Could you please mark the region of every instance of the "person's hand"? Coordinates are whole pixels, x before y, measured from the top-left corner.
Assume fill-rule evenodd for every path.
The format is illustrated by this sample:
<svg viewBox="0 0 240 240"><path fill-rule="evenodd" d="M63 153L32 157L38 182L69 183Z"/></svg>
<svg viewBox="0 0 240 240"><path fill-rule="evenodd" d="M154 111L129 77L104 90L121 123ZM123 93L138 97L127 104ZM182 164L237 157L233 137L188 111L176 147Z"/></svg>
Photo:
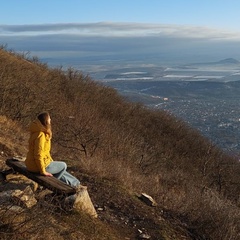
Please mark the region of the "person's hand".
<svg viewBox="0 0 240 240"><path fill-rule="evenodd" d="M51 173L47 172L46 172L42 175L47 176L53 176Z"/></svg>

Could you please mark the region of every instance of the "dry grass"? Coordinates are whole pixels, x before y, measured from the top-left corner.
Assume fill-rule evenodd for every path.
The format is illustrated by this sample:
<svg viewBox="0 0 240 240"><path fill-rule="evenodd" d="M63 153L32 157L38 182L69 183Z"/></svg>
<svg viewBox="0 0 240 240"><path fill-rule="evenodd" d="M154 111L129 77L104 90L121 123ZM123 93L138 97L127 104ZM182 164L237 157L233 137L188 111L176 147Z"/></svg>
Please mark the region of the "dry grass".
<svg viewBox="0 0 240 240"><path fill-rule="evenodd" d="M5 116L0 115L0 127L1 125L0 132L0 159L4 160L6 157L19 156L26 155L27 149L27 142L28 136L27 132L25 132L17 121L14 121L10 119ZM3 166L0 167L3 169Z"/></svg>
<svg viewBox="0 0 240 240"><path fill-rule="evenodd" d="M73 69L64 72L60 69L50 69L34 60L24 59L20 56L8 53L2 49L0 53L1 84L0 89L0 104L1 126L20 124L24 130L31 120L41 111L48 110L52 114L53 133L53 159L65 159L77 176L81 176L80 172L90 173L96 177L112 179L121 184L130 191L140 192L145 191L152 195L168 211L172 212L181 219L187 219L190 228L200 236L206 235L208 239L238 239L239 214L240 166L237 160L226 155L198 133L180 121L164 112L147 109L140 104L135 104L127 102L112 89L101 85L93 81L88 77ZM17 127L12 127L12 132L7 132L2 134L11 136L14 142L25 142L25 133L19 132ZM4 145L13 152L25 154L25 148L15 149L16 145L9 142Z"/></svg>

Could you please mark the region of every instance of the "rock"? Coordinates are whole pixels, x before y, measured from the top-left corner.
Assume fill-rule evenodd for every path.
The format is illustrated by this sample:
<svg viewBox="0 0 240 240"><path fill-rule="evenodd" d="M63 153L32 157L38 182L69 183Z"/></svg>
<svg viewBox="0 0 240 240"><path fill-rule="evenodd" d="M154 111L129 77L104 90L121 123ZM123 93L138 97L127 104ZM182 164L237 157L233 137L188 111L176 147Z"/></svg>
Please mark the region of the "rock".
<svg viewBox="0 0 240 240"><path fill-rule="evenodd" d="M80 186L77 193L74 195L76 195L74 201L73 205L73 209L77 210L78 211L83 211L91 216L91 217L96 218L97 218L97 213L94 207L87 190L87 187L83 186Z"/></svg>
<svg viewBox="0 0 240 240"><path fill-rule="evenodd" d="M22 207L14 205L3 206L0 205L0 213L1 217L8 212L7 216L8 214L8 216L11 215L17 215L21 213L21 215L24 211L24 209Z"/></svg>
<svg viewBox="0 0 240 240"><path fill-rule="evenodd" d="M19 190L14 190L12 194L12 198L13 202L17 205L23 206L27 208L31 208L32 207L37 203L37 201L32 190L30 186L27 186L23 191Z"/></svg>
<svg viewBox="0 0 240 240"><path fill-rule="evenodd" d="M17 184L18 184L20 188L21 186L19 185L22 185L24 187L30 185L32 189L34 192L38 189L39 185L34 181L21 174L8 174L7 177L7 181L12 183Z"/></svg>
<svg viewBox="0 0 240 240"><path fill-rule="evenodd" d="M155 207L156 205L157 207L157 204L155 200L150 196L145 193L142 193L139 197L142 201L146 203L147 205Z"/></svg>
<svg viewBox="0 0 240 240"><path fill-rule="evenodd" d="M12 192L13 194L14 190L10 190L6 191L0 192L0 205L2 205L9 204L11 200Z"/></svg>
<svg viewBox="0 0 240 240"><path fill-rule="evenodd" d="M142 239L150 239L151 237L151 236L145 233L143 233L139 235L139 238Z"/></svg>
<svg viewBox="0 0 240 240"><path fill-rule="evenodd" d="M25 221L26 214L25 213L25 206L22 205L24 204L15 205L17 204L15 200L15 195L18 195L19 193L24 194L24 191L18 190L9 190L1 192L0 193L0 210L1 220L1 224L10 224L13 228L14 229L15 227L19 227L21 223ZM18 204L20 201L19 199ZM27 191L29 190L28 188Z"/></svg>
<svg viewBox="0 0 240 240"><path fill-rule="evenodd" d="M47 189L41 189L40 191L35 193L35 196L37 200L43 200L47 198L48 196L51 197L53 196L53 192L51 190Z"/></svg>
<svg viewBox="0 0 240 240"><path fill-rule="evenodd" d="M138 238L141 239L151 239L151 236L145 232L139 229L138 230L139 235Z"/></svg>
<svg viewBox="0 0 240 240"><path fill-rule="evenodd" d="M12 230L14 231L15 228L20 228L18 227L23 225L21 225L26 219L26 215L25 211L22 207L14 205L10 205L10 202L8 205L2 206L0 205L1 224L1 226L7 226L7 225L11 226Z"/></svg>

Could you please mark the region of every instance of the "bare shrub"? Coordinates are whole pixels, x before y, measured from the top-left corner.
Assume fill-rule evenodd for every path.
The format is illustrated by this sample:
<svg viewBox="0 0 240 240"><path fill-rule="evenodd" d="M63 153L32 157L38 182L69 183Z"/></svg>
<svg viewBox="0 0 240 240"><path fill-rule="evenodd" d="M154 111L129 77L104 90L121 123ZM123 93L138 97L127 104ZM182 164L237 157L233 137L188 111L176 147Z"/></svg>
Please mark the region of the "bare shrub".
<svg viewBox="0 0 240 240"><path fill-rule="evenodd" d="M210 239L237 239L239 211L237 207L239 203L240 181L240 168L238 160L226 155L197 132L184 123L163 111L155 111L147 108L140 104L129 103L114 90L99 84L81 73L71 68L66 71L59 69L49 69L44 65L38 64L36 59L29 61L28 56L20 56L13 53L7 53L0 48L0 66L2 70L0 74L0 114L5 116L9 119L17 120L25 129L30 122L39 112L47 110L52 115L53 137L53 157L66 160L78 175L80 170L90 172L97 176L109 178L121 183L125 187L134 191L145 191L152 195L169 211L173 211L179 218L183 217L193 229Z"/></svg>

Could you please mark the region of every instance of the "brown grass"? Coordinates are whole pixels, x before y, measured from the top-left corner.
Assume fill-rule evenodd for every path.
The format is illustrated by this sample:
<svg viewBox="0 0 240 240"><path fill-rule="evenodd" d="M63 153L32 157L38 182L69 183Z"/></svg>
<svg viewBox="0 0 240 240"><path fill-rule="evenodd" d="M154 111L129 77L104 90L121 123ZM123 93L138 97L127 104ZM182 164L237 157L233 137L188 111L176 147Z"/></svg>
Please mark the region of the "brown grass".
<svg viewBox="0 0 240 240"><path fill-rule="evenodd" d="M146 108L140 104L129 103L114 90L98 83L85 76L80 72L70 68L66 72L60 69L50 69L38 62L36 58L30 60L1 49L0 54L1 83L0 88L0 104L1 126L18 123L25 129L36 114L44 110L49 110L52 116L53 132L53 149L52 154L55 159L64 159L74 170L76 175L80 177L80 171L91 174L98 177L111 179L121 184L130 191L138 192L145 191L152 195L167 211L171 212L180 219L184 219L189 224L189 228L200 236L207 236L206 239L228 239L237 240L239 236L239 218L240 166L237 160L226 155L198 133L179 120L162 111L154 111ZM14 133L5 133L3 134L15 135L25 143L25 134L13 128ZM5 146L12 151L14 144L9 143ZM27 152L23 149L19 149L23 155Z"/></svg>

